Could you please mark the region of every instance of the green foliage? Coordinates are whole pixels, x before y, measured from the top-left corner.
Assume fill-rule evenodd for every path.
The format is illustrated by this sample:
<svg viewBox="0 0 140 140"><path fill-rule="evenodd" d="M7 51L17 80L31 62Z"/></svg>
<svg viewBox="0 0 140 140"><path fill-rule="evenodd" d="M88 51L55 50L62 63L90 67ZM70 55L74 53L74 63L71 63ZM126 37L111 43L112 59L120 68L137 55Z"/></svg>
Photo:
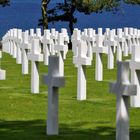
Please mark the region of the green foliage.
<svg viewBox="0 0 140 140"><path fill-rule="evenodd" d="M136 4L140 5L140 0L124 0L125 3L130 4Z"/></svg>
<svg viewBox="0 0 140 140"><path fill-rule="evenodd" d="M109 11L113 10L117 10L117 8L118 8L120 4L120 0L77 0L77 9L81 12L85 12L83 13L89 14L93 12L103 12L104 10Z"/></svg>
<svg viewBox="0 0 140 140"><path fill-rule="evenodd" d="M83 140L115 140L115 129L116 103L116 99L115 95L109 93L109 82L116 79L116 65L114 70L108 70L106 66L107 64L107 56L103 54L104 74L104 79L101 83L94 80L95 70L95 54L93 60L93 65L87 67L87 101L77 101L76 96L77 70L72 63L72 52L69 52L67 58L65 62L65 66L66 86L59 91L59 128L60 132L59 136L46 136L45 132L46 128L47 96L47 86L43 84L42 79L43 74L47 72L47 67L40 63L39 67L40 71L40 94L34 95L30 93L30 74L25 76L21 74L21 65L17 65L15 60L8 55L3 53L2 65L2 69L5 69L7 72L7 79L4 81L0 81L0 139L5 140L78 140L76 139ZM140 134L140 118L139 120L140 113L140 109L130 109L130 121L131 139L139 140Z"/></svg>
<svg viewBox="0 0 140 140"><path fill-rule="evenodd" d="M4 7L8 5L9 5L10 1L11 0L0 0L0 5L2 5Z"/></svg>

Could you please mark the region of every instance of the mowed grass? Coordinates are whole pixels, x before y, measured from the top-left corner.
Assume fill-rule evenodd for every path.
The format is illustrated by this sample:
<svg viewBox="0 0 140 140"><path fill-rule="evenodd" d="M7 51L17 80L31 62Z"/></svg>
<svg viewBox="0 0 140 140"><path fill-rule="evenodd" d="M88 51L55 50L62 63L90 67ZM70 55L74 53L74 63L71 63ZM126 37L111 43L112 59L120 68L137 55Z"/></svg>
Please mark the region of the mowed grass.
<svg viewBox="0 0 140 140"><path fill-rule="evenodd" d="M72 62L72 52L70 51L67 56L67 58L65 61L65 73L66 83L65 87L59 90L59 136L46 136L47 97L48 94L47 89L47 85L43 84L43 75L47 73L48 67L43 65L43 63L39 63L40 77L40 94L35 95L30 93L30 75L21 75L21 65L16 65L16 60L7 54L3 53L2 64L2 69L5 69L7 76L5 81L0 81L0 140L65 140L115 140L116 114L116 95L109 93L109 82L116 79L116 63L115 65L115 69L111 70L107 70L107 56L103 54L104 74L104 80L101 82L95 81L95 56L94 54L92 66L88 66L86 71L87 75L87 101L76 101L77 87L77 70L74 66ZM132 108L130 110L130 131L131 140L139 140L140 136L140 109Z"/></svg>

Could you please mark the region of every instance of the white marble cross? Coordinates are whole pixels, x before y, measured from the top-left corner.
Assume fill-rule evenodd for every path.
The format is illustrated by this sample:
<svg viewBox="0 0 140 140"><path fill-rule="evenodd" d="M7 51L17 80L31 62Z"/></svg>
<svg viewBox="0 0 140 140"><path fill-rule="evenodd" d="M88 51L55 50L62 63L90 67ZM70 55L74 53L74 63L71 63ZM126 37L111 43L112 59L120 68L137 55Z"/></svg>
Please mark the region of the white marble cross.
<svg viewBox="0 0 140 140"><path fill-rule="evenodd" d="M123 37L123 33L121 28L118 28L117 31L117 35L115 40L117 41L117 53L116 60L118 61L122 61L122 53L124 45L125 39Z"/></svg>
<svg viewBox="0 0 140 140"><path fill-rule="evenodd" d="M43 48L44 58L44 65L48 65L48 59L50 55L51 47L52 41L50 37L51 33L50 35L50 30L44 30L44 35L42 39Z"/></svg>
<svg viewBox="0 0 140 140"><path fill-rule="evenodd" d="M58 33L55 29L56 28L52 28L51 31L51 36L50 36L52 40L51 49L51 55L55 55L54 46L55 45L57 44L57 40L58 36L57 37Z"/></svg>
<svg viewBox="0 0 140 140"><path fill-rule="evenodd" d="M132 54L132 45L134 45L134 39L133 32L134 34L133 28L129 28L130 41L129 44L129 53Z"/></svg>
<svg viewBox="0 0 140 140"><path fill-rule="evenodd" d="M47 122L47 127L46 131L47 135L58 135L59 131L58 133L58 113L59 103L58 105L59 100L58 95L59 97L58 90L59 88L64 86L65 85L65 81L64 77L59 75L60 74L59 70L60 68L59 61L59 57L57 56L49 56L49 60L48 75L44 77L44 80L45 82L48 86L48 105Z"/></svg>
<svg viewBox="0 0 140 140"><path fill-rule="evenodd" d="M73 62L78 68L78 72L77 85L78 89L77 87L77 100L86 100L86 65L91 65L91 58L87 56L88 46L87 48L87 43L84 41L82 40L78 42L78 48L77 46L78 52L76 53L77 55L73 57Z"/></svg>
<svg viewBox="0 0 140 140"><path fill-rule="evenodd" d="M78 52L78 42L81 41L81 31L76 28L75 28L73 32L73 34L71 38L72 44L72 49L74 56L76 56Z"/></svg>
<svg viewBox="0 0 140 140"><path fill-rule="evenodd" d="M105 40L109 40L110 30L110 28L106 28L105 30L104 37L105 35Z"/></svg>
<svg viewBox="0 0 140 140"><path fill-rule="evenodd" d="M38 65L39 63L37 62L42 62L43 60L43 54L41 54L40 47L40 40L36 38L34 38L32 42L32 46L31 51L32 52L28 53L28 58L31 62L31 93L39 93L39 72Z"/></svg>
<svg viewBox="0 0 140 140"><path fill-rule="evenodd" d="M17 57L17 45L16 41L17 37L17 29L14 28L13 31L13 39L12 37L13 43L13 45L12 52L13 50L12 57L15 58Z"/></svg>
<svg viewBox="0 0 140 140"><path fill-rule="evenodd" d="M140 45L140 29L138 29L138 45Z"/></svg>
<svg viewBox="0 0 140 140"><path fill-rule="evenodd" d="M62 28L61 31L62 35L63 33L64 39L64 45L67 46L68 46L69 40L69 36L67 30L68 29ZM66 59L67 52L65 53L64 51L63 56L63 58Z"/></svg>
<svg viewBox="0 0 140 140"><path fill-rule="evenodd" d="M133 32L134 30L133 36L134 34L134 44L138 45L138 31L135 27L134 29Z"/></svg>
<svg viewBox="0 0 140 140"><path fill-rule="evenodd" d="M6 78L6 71L1 69L1 63L2 55L2 51L0 51L0 80L5 80Z"/></svg>
<svg viewBox="0 0 140 140"><path fill-rule="evenodd" d="M129 140L129 96L137 95L136 94L136 85L131 84L129 78L129 62L119 62L118 60L117 67L117 79L116 83L111 83L110 86L110 92L115 93L117 97L116 106L117 106L116 119L116 140Z"/></svg>
<svg viewBox="0 0 140 140"><path fill-rule="evenodd" d="M66 45L64 45L64 34L63 33L59 33L58 36L58 44L56 45L54 45L54 49L58 54L59 58L60 70L60 75L63 76L64 74L64 54L67 54L68 50L68 46Z"/></svg>
<svg viewBox="0 0 140 140"><path fill-rule="evenodd" d="M97 46L93 47L93 53L96 53L96 59L95 74L95 79L98 81L102 81L103 79L103 70L102 55L103 53L107 54L108 52L108 48L104 46L103 45L104 36L102 32L102 28L98 28L98 34L96 36L96 45Z"/></svg>
<svg viewBox="0 0 140 140"><path fill-rule="evenodd" d="M92 61L93 57L93 48L95 45L95 30L91 29L93 28L87 28L89 29L84 29L84 33L83 31L82 34L81 39L87 42L88 49L87 56L91 58Z"/></svg>
<svg viewBox="0 0 140 140"><path fill-rule="evenodd" d="M17 64L21 64L22 63L22 59L20 58L22 58L21 49L20 47L22 42L22 31L23 30L19 29L17 31L17 37L16 41L17 47L17 53L16 62Z"/></svg>
<svg viewBox="0 0 140 140"><path fill-rule="evenodd" d="M14 47L13 42L14 34L13 29L10 29L10 39L9 37L10 45L10 55L13 56L13 45Z"/></svg>
<svg viewBox="0 0 140 140"><path fill-rule="evenodd" d="M110 30L108 34L108 39L104 41L104 45L108 47L108 59L107 68L109 69L113 69L114 67L114 50L117 45L117 41L116 43L115 38L114 31L112 30Z"/></svg>
<svg viewBox="0 0 140 140"><path fill-rule="evenodd" d="M7 53L10 54L10 29L2 38L2 51Z"/></svg>
<svg viewBox="0 0 140 140"><path fill-rule="evenodd" d="M67 45L68 45L69 41L69 36L67 30L68 29L62 28L61 30L61 34L62 32L64 36L64 44Z"/></svg>
<svg viewBox="0 0 140 140"><path fill-rule="evenodd" d="M41 38L41 30L42 29L38 28L36 30L36 36Z"/></svg>
<svg viewBox="0 0 140 140"><path fill-rule="evenodd" d="M132 47L132 58L130 62L131 76L131 80L132 84L136 84L137 86L137 95L132 97L131 98L131 106L134 107L140 107L140 46L134 45Z"/></svg>
<svg viewBox="0 0 140 140"><path fill-rule="evenodd" d="M128 55L130 51L129 50L129 46L131 37L130 37L128 28L126 26L124 29L124 33L123 37L125 38L124 47L124 56L128 56Z"/></svg>
<svg viewBox="0 0 140 140"><path fill-rule="evenodd" d="M37 35L34 33L34 29L30 29L29 32L29 44L31 45L33 38Z"/></svg>
<svg viewBox="0 0 140 140"><path fill-rule="evenodd" d="M29 35L28 31L26 31L22 33L22 42L20 46L21 50L22 64L22 74L28 74L29 70L28 69L28 59L27 54L31 48L31 46L29 44Z"/></svg>

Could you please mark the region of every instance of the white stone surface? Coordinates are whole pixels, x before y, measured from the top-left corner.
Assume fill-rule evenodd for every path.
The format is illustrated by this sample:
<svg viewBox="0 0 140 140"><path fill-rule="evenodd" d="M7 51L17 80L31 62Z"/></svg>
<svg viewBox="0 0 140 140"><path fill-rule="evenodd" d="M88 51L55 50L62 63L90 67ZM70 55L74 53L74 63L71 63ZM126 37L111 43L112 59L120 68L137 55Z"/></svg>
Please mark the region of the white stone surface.
<svg viewBox="0 0 140 140"><path fill-rule="evenodd" d="M132 54L132 45L134 45L134 39L133 35L134 31L133 33L133 28L129 28L130 41L129 44L129 53Z"/></svg>
<svg viewBox="0 0 140 140"><path fill-rule="evenodd" d="M51 32L51 36L50 36L52 40L51 47L51 55L55 55L54 45L58 44L57 43L57 32L54 27L53 29L52 27Z"/></svg>
<svg viewBox="0 0 140 140"><path fill-rule="evenodd" d="M49 56L49 62L48 75L44 77L45 81L45 82L48 86L48 106L47 121L47 125L46 134L49 135L58 135L59 132L58 127L58 113L59 103L58 98L59 100L58 96L59 96L58 92L58 88L63 87L65 85L65 81L64 77L59 75L60 74L59 69L60 71L59 58L58 56Z"/></svg>
<svg viewBox="0 0 140 140"><path fill-rule="evenodd" d="M124 42L125 40L124 45L124 56L128 56L129 52L129 46L131 37L130 37L128 28L126 26L124 29L124 33L123 37L125 38Z"/></svg>
<svg viewBox="0 0 140 140"><path fill-rule="evenodd" d="M48 61L50 54L52 41L50 37L51 33L50 35L50 30L44 30L44 35L42 39L43 46L44 60L44 65L48 65Z"/></svg>
<svg viewBox="0 0 140 140"><path fill-rule="evenodd" d="M17 37L16 42L17 46L17 50L16 54L17 52L16 62L17 64L21 64L22 62L21 48L20 48L22 41L22 31L23 30L19 29L17 31Z"/></svg>
<svg viewBox="0 0 140 140"><path fill-rule="evenodd" d="M77 56L78 54L77 55L78 51L78 44L80 40L81 42L81 31L76 28L75 28L73 32L73 34L71 38L72 44L72 49L74 56Z"/></svg>
<svg viewBox="0 0 140 140"><path fill-rule="evenodd" d="M13 40L14 34L13 33L13 29L10 29L10 35L9 39L10 43L10 54L12 57L13 53Z"/></svg>
<svg viewBox="0 0 140 140"><path fill-rule="evenodd" d="M121 28L119 28L118 27L117 32L116 40L118 44L117 45L117 53L116 60L118 61L122 61L122 53L124 45L125 39L123 37L123 33Z"/></svg>
<svg viewBox="0 0 140 140"><path fill-rule="evenodd" d="M116 117L116 140L129 140L129 96L133 96L136 95L136 85L131 84L129 78L129 62L118 62L117 65L117 79L116 83L111 83L110 87L110 91L114 93L116 93L117 99L116 108L117 106Z"/></svg>
<svg viewBox="0 0 140 140"><path fill-rule="evenodd" d="M2 51L7 53L10 54L10 31L8 31L2 38Z"/></svg>
<svg viewBox="0 0 140 140"><path fill-rule="evenodd" d="M13 40L12 38L13 42L13 46L12 50L13 48L12 52L13 50L12 57L15 58L17 57L17 45L16 41L17 35L17 29L14 28L13 31Z"/></svg>
<svg viewBox="0 0 140 140"><path fill-rule="evenodd" d="M108 52L108 48L104 46L103 45L104 36L102 32L102 28L98 28L98 34L96 36L96 45L97 46L93 47L93 53L96 53L96 59L95 74L95 79L98 81L102 81L103 79L103 70L102 55L103 53L107 54Z"/></svg>
<svg viewBox="0 0 140 140"><path fill-rule="evenodd" d="M35 93L35 94L39 93L39 72L38 65L39 63L37 62L42 62L43 60L43 54L41 54L40 47L40 40L36 38L34 38L32 42L32 46L31 51L32 52L28 53L28 59L31 60L31 93Z"/></svg>
<svg viewBox="0 0 140 140"><path fill-rule="evenodd" d="M86 100L86 73L85 68L86 70L86 65L91 65L91 58L87 56L88 46L87 48L87 43L85 41L81 40L82 41L79 41L77 49L78 49L78 52L76 53L77 55L73 57L73 63L78 67L78 71L77 86L78 86L77 89L77 100Z"/></svg>
<svg viewBox="0 0 140 140"><path fill-rule="evenodd" d="M22 33L22 38L23 38L22 42L20 46L21 50L22 64L22 74L28 74L29 72L29 71L28 68L29 70L28 65L28 59L27 54L31 48L30 49L31 46L29 44L29 33L30 32L26 31Z"/></svg>
<svg viewBox="0 0 140 140"><path fill-rule="evenodd" d="M130 62L131 76L131 80L132 84L136 84L137 86L137 95L132 97L131 98L131 106L134 107L140 107L140 46L134 45L132 47L132 58Z"/></svg>
<svg viewBox="0 0 140 140"><path fill-rule="evenodd" d="M91 58L92 61L93 57L93 48L95 45L95 36L94 31L96 31L91 28L87 28L89 29L84 29L84 33L83 31L82 34L81 39L85 41L86 41L88 48L87 56Z"/></svg>
<svg viewBox="0 0 140 140"><path fill-rule="evenodd" d="M107 46L108 50L108 59L107 68L109 69L113 69L114 67L114 50L117 45L117 42L115 40L114 31L113 30L109 30L111 31L107 32L108 37L107 38L104 42L104 45Z"/></svg>
<svg viewBox="0 0 140 140"><path fill-rule="evenodd" d="M0 70L0 80L5 80L6 78L6 71L1 69Z"/></svg>
<svg viewBox="0 0 140 140"><path fill-rule="evenodd" d="M2 57L2 51L0 51L0 60Z"/></svg>
<svg viewBox="0 0 140 140"><path fill-rule="evenodd" d="M68 46L64 44L64 34L63 33L59 33L58 36L58 44L56 45L54 45L54 49L58 54L59 58L60 70L60 76L64 76L64 57L65 59L64 54L66 55L68 51Z"/></svg>
<svg viewBox="0 0 140 140"><path fill-rule="evenodd" d="M61 31L62 35L63 33L64 39L64 45L68 47L69 40L69 36L67 30L68 29L62 28ZM67 52L65 53L64 51L63 56L63 58L66 59Z"/></svg>

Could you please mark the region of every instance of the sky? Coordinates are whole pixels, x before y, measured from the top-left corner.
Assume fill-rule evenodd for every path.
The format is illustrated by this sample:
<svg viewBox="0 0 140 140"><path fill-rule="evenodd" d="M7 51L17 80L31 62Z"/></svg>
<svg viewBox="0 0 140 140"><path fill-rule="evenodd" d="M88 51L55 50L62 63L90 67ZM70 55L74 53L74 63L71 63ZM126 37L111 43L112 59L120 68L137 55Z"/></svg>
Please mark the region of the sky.
<svg viewBox="0 0 140 140"><path fill-rule="evenodd" d="M11 0L11 5L4 8L0 7L0 39L9 29L14 28L21 28L23 31L31 28L36 29L38 26L38 19L41 18L41 0ZM77 18L77 23L73 26L80 29L89 28L93 28L97 29L98 27L107 28L114 28L133 27L140 28L140 6L136 5L135 6L124 4L123 4L118 12L114 14L111 12L103 12L102 14L98 14L94 13L89 16L90 15L84 15L83 13L75 12L74 16ZM70 29L68 28L69 24L66 22L55 22L50 24L49 23L49 28L55 28L59 30L64 27L65 28ZM54 5L55 0L52 0L50 4ZM60 1L62 0L58 0L56 1Z"/></svg>

